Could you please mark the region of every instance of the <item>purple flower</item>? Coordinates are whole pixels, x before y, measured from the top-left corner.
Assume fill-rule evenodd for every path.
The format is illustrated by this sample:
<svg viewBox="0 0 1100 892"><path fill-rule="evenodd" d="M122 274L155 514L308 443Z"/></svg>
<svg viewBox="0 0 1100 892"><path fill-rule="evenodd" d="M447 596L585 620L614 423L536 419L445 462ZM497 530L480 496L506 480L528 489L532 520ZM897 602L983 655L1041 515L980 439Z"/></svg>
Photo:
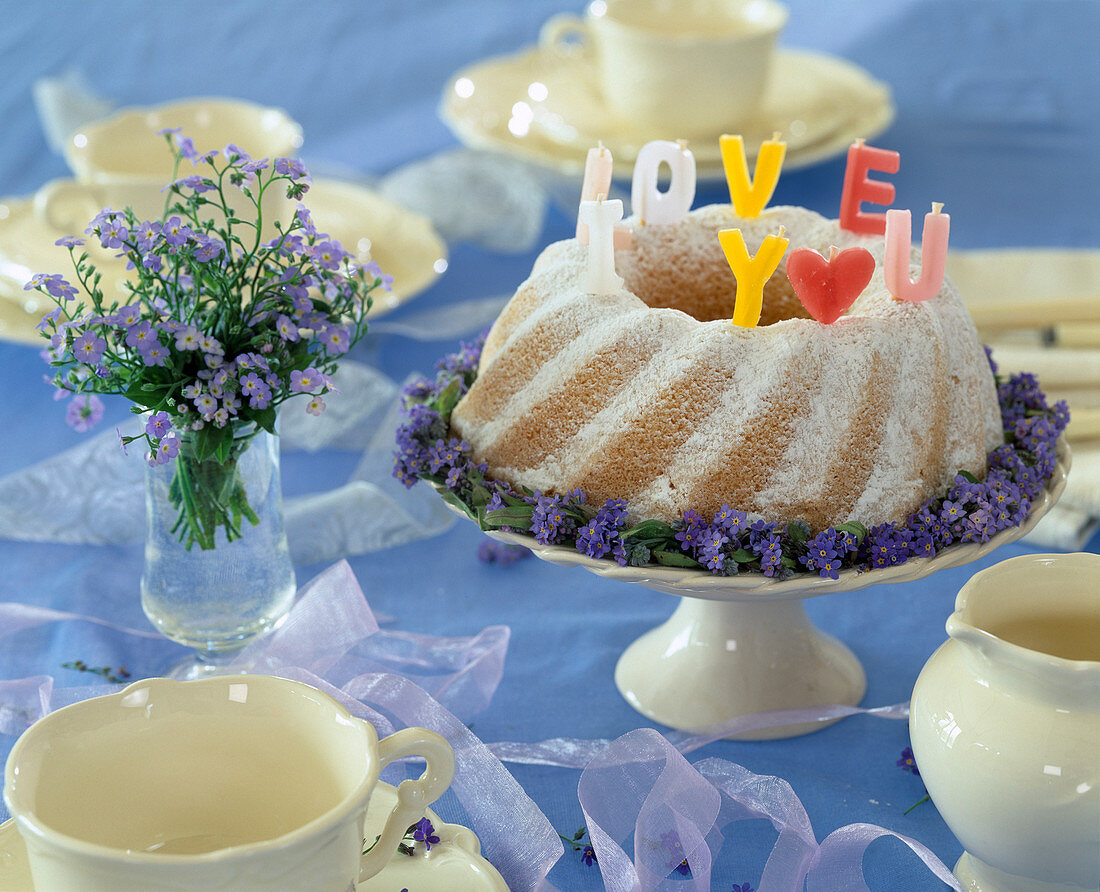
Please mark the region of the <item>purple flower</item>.
<svg viewBox="0 0 1100 892"><path fill-rule="evenodd" d="M197 174L193 174L178 179L162 189L162 191L173 188L181 189L186 188L191 190L198 194L213 190L217 187L212 181L207 178Z"/></svg>
<svg viewBox="0 0 1100 892"><path fill-rule="evenodd" d="M898 767L919 777L920 772L915 762L914 755L911 746L907 746L901 751L901 756L896 763Z"/></svg>
<svg viewBox="0 0 1100 892"><path fill-rule="evenodd" d="M147 366L165 366L168 355L167 349L160 344L159 341L154 340L144 347L139 347L139 354L143 362Z"/></svg>
<svg viewBox="0 0 1100 892"><path fill-rule="evenodd" d="M196 261L205 263L216 259L221 256L224 250L224 244L219 240L201 233L193 233L193 239L196 245L192 255Z"/></svg>
<svg viewBox="0 0 1100 892"><path fill-rule="evenodd" d="M223 154L227 160L231 163L239 161L242 162L247 162L252 159L250 155L234 143L229 143L223 150Z"/></svg>
<svg viewBox="0 0 1100 892"><path fill-rule="evenodd" d="M724 569L726 561L726 555L723 548L731 539L724 533L725 528L717 522L705 531L700 538L698 549L700 561L708 568L717 574Z"/></svg>
<svg viewBox="0 0 1100 892"><path fill-rule="evenodd" d="M292 370L290 378L290 391L293 393L311 393L316 389L324 386L324 376L316 368L310 367L304 370Z"/></svg>
<svg viewBox="0 0 1100 892"><path fill-rule="evenodd" d="M539 495L532 516L529 530L540 544L554 544L564 535L571 533L574 525L572 520L563 512L561 505L561 497L556 495ZM497 507L504 507L502 499ZM494 499L500 499L499 494L495 494Z"/></svg>
<svg viewBox="0 0 1100 892"><path fill-rule="evenodd" d="M435 834L435 830L430 820L426 817L420 820L415 826L413 837L415 841L424 843L426 851L430 851L432 845L440 843L440 838Z"/></svg>
<svg viewBox="0 0 1100 892"><path fill-rule="evenodd" d="M101 245L105 248L117 249L123 247L124 242L129 236L129 231L125 223L125 218L119 214L111 214L101 225L99 234Z"/></svg>
<svg viewBox="0 0 1100 892"><path fill-rule="evenodd" d="M724 504L714 516L714 524L721 527L731 538L736 538L748 528L747 516L745 512L735 510Z"/></svg>
<svg viewBox="0 0 1100 892"><path fill-rule="evenodd" d="M65 300L70 300L78 294L77 289L58 274L34 274L23 290L29 290L43 288L53 297Z"/></svg>
<svg viewBox="0 0 1100 892"><path fill-rule="evenodd" d="M104 413L104 404L96 395L76 395L69 404L66 413L66 422L77 431L86 432L96 425L101 419Z"/></svg>
<svg viewBox="0 0 1100 892"><path fill-rule="evenodd" d="M309 175L307 170L299 160L283 157L275 158L274 167L276 173L288 177L292 180L296 180L302 178L307 178Z"/></svg>
<svg viewBox="0 0 1100 892"><path fill-rule="evenodd" d="M163 261L159 255L153 253L147 253L142 258L142 267L150 270L154 272L158 272L162 269Z"/></svg>
<svg viewBox="0 0 1100 892"><path fill-rule="evenodd" d="M194 326L189 325L178 329L175 334L175 346L177 350L184 351L193 351L199 348L202 336L198 329Z"/></svg>
<svg viewBox="0 0 1100 892"><path fill-rule="evenodd" d="M73 248L81 246L85 244L86 240L71 236L65 236L55 241L54 245L69 248Z"/></svg>
<svg viewBox="0 0 1100 892"><path fill-rule="evenodd" d="M342 326L334 326L330 325L324 329L319 339L330 353L337 354L344 354L350 347L350 334L347 328Z"/></svg>
<svg viewBox="0 0 1100 892"><path fill-rule="evenodd" d="M691 876L690 866L686 859L681 841L676 830L661 834L660 846L668 852L669 856L666 862L667 866L684 876Z"/></svg>
<svg viewBox="0 0 1100 892"><path fill-rule="evenodd" d="M192 235L192 230L187 226L183 222L179 216L174 215L164 222L162 232L166 242L174 247L178 247L186 243Z"/></svg>
<svg viewBox="0 0 1100 892"><path fill-rule="evenodd" d="M88 364L97 364L102 357L107 345L105 340L97 335L94 331L86 331L74 340L71 349L77 360Z"/></svg>
<svg viewBox="0 0 1100 892"><path fill-rule="evenodd" d="M341 261L347 256L339 242L329 240L320 242L308 248L307 252L317 266L332 271L337 270Z"/></svg>
<svg viewBox="0 0 1100 892"><path fill-rule="evenodd" d="M160 439L172 431L172 425L167 412L161 411L153 414L146 423L145 428L147 434L155 439Z"/></svg>
<svg viewBox="0 0 1100 892"><path fill-rule="evenodd" d="M525 547L496 541L485 536L479 544L477 551L477 556L480 561L487 563L496 563L503 567L509 565L529 556L531 552ZM496 510L488 506L486 510Z"/></svg>
<svg viewBox="0 0 1100 892"><path fill-rule="evenodd" d="M125 341L127 345L140 351L144 350L146 346L156 342L156 336L149 321L143 321L129 327L126 334Z"/></svg>
<svg viewBox="0 0 1100 892"><path fill-rule="evenodd" d="M180 441L175 435L162 438L157 448L157 452L159 463L164 463L177 456L180 448Z"/></svg>
<svg viewBox="0 0 1100 892"><path fill-rule="evenodd" d="M731 889L731 892L755 892L749 881L742 884L734 883Z"/></svg>
<svg viewBox="0 0 1100 892"><path fill-rule="evenodd" d="M176 131L174 137L181 156L196 163L198 158L198 154L194 146L193 140L189 137L183 137Z"/></svg>
<svg viewBox="0 0 1100 892"><path fill-rule="evenodd" d="M591 844L585 844L581 852L581 858L583 863L587 866L597 863L597 857L594 849Z"/></svg>
<svg viewBox="0 0 1100 892"><path fill-rule="evenodd" d="M680 542L683 551L693 551L699 546L701 539L709 525L704 518L692 509L686 509L682 515L683 520L678 531L675 535L676 540Z"/></svg>
<svg viewBox="0 0 1100 892"><path fill-rule="evenodd" d="M326 404L321 396L315 396L306 404L306 412L315 416L319 416L326 408ZM454 488L457 484L457 480L452 480L452 474L459 469L454 468L447 478L446 485L450 488Z"/></svg>

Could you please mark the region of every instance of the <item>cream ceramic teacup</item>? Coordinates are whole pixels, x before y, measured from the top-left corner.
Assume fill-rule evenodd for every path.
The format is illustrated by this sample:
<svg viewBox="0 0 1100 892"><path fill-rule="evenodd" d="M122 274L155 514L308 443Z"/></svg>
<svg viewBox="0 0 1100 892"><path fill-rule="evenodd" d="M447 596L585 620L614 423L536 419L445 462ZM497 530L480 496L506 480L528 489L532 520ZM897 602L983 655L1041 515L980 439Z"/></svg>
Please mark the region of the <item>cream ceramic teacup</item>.
<svg viewBox="0 0 1100 892"><path fill-rule="evenodd" d="M379 740L372 725L353 716L326 694L304 684L267 676L229 676L182 682L155 678L134 683L118 693L81 702L51 713L27 730L13 747L6 766L4 799L25 842L36 892L118 892L122 890L327 890L347 892L386 865L407 829L450 784L454 766L453 750L441 736L422 728L408 728ZM398 800L377 843L362 839L366 809L382 766L410 754L426 758L427 767L420 779L403 781L397 789Z"/></svg>
<svg viewBox="0 0 1100 892"><path fill-rule="evenodd" d="M974 575L958 593L955 612L947 620L948 641L931 656L916 681L910 708L910 732L915 760L933 803L966 850L954 870L967 892L1077 892L1100 889L1100 554L1027 555L1004 561Z"/></svg>
<svg viewBox="0 0 1100 892"><path fill-rule="evenodd" d="M82 232L90 218L105 206L120 210L129 206L140 219L159 219L164 209L166 193L162 190L173 178L173 156L159 130L182 127L181 136L190 138L199 152L235 144L254 158L295 156L302 143L302 129L284 111L240 100L221 98L197 98L148 107L124 109L108 117L89 122L70 135L63 152L75 178L48 182L35 196L35 209L41 220L58 231L73 234ZM286 218L294 211L293 203L272 190L264 195L264 218ZM184 161L178 176L203 171ZM233 210L246 211L246 202L239 200Z"/></svg>
<svg viewBox="0 0 1100 892"><path fill-rule="evenodd" d="M582 19L569 13L552 17L543 27L539 44L546 51L592 60L607 113L672 138L707 136L733 131L757 108L765 90L776 39L787 20L786 8L773 0L593 0Z"/></svg>

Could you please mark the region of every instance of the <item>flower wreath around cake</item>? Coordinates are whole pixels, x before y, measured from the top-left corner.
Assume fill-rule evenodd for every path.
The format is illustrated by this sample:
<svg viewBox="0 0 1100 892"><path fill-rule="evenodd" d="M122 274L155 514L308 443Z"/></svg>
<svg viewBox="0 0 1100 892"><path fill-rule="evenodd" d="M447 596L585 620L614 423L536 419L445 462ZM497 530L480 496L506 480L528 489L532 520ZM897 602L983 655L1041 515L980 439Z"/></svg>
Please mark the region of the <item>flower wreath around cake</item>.
<svg viewBox="0 0 1100 892"><path fill-rule="evenodd" d="M751 181L741 138L724 136L721 145L732 204L694 210L694 161L684 142L651 142L639 153L632 190L633 228L622 224L622 201L607 201L612 159L603 146L589 152L576 238L549 246L490 332L439 362L435 379L419 379L405 389L405 422L398 428L394 475L408 487L424 479L483 529L528 534L539 544L570 547L587 556L637 567L649 565L690 569L726 576L753 572L780 579L801 573L836 579L843 569L867 570L904 564L910 557L930 557L955 544L980 543L1024 522L1057 468L1057 442L1070 418L1065 402L1050 406L1033 375L1000 376L987 347L984 355L968 314L944 275L949 217L936 204L926 217L921 252L911 248L909 211L863 212L861 202L890 204L894 187L868 176L870 170L897 172L898 154L856 142L849 151L840 218L834 223L797 207L762 213L775 187L785 148L778 137L761 145ZM787 352L839 387L861 424L870 416L875 436L856 434L831 442L811 424L802 467L783 484L791 491L810 490L821 476L832 479L815 501L759 498L724 467L665 472L658 466L661 485L635 491L629 500L598 463L583 472L600 485L598 493L562 482L582 476L557 455L521 480L501 458L498 442L567 440L599 416L606 443L629 443L610 412L577 390L583 416L564 432L538 433L528 416L539 407L539 391L505 420L520 427L500 435L500 408L516 395L485 390L519 367L528 387L553 362L540 332L573 325L564 343L581 343L590 320L616 318L604 342L640 339L644 353L658 335L704 345L722 357ZM678 420L680 440L733 465L746 462L751 435L714 432ZM909 412L882 418L871 375L849 370L860 357L886 375L915 379ZM691 276L696 304L686 309L656 292L637 296L664 272L648 261L673 254L672 276ZM742 369L723 372L741 383L711 401L763 403L751 358ZM941 402L956 397L954 423L926 422L920 403L929 393ZM662 376L630 355L616 374ZM737 286L716 286L716 256L731 269ZM856 490L847 493L835 480L851 461ZM751 492L746 504L727 504L716 496L728 491ZM926 348L922 339L949 327L950 341ZM735 481L725 489L696 486L711 475ZM569 377L555 384L557 401L570 403ZM656 188L660 163L673 172L667 190ZM683 506L685 496L706 492L710 505ZM848 454L862 435L872 456ZM655 460L676 464L665 441ZM784 220L800 244L788 253ZM830 370L818 366L839 351L841 364ZM829 403L805 411L829 420ZM665 388L679 393L699 384L690 382ZM575 348L592 363L590 343ZM819 380L810 398L828 394ZM710 424L712 406L696 414Z"/></svg>

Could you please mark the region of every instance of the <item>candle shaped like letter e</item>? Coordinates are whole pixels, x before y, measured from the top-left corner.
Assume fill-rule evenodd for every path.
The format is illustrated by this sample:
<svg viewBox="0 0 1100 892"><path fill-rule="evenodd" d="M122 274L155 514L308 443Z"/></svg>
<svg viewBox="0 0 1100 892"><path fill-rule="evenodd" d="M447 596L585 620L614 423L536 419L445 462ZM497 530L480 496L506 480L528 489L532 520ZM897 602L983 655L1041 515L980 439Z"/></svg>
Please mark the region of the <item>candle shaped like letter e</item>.
<svg viewBox="0 0 1100 892"><path fill-rule="evenodd" d="M950 219L949 215L941 213L942 203L933 203L931 212L925 216L922 238L920 277L915 281L910 278L911 236L912 219L909 210L893 209L886 212L885 231L884 276L886 287L896 299L913 302L925 301L937 295L942 287L945 271Z"/></svg>
<svg viewBox="0 0 1100 892"><path fill-rule="evenodd" d="M750 258L740 229L720 230L718 234L721 247L736 279L737 285L732 323L741 327L751 328L757 325L761 316L764 284L775 271L789 243L784 236L785 230L781 225L777 235L766 235L755 256Z"/></svg>
<svg viewBox="0 0 1100 892"><path fill-rule="evenodd" d="M587 294L612 294L622 288L623 280L616 272L614 254L614 227L623 217L622 200L604 200L605 195L600 194L595 201L581 201L578 219L588 227L589 239L587 264L582 285Z"/></svg>
<svg viewBox="0 0 1100 892"><path fill-rule="evenodd" d="M885 230L885 219L883 213L862 212L861 205L863 201L888 206L895 198L894 184L868 178L868 172L872 169L888 173L897 173L900 167L900 156L898 152L865 145L864 139L858 139L848 150L847 160L838 221L841 228L854 233L872 235L882 235Z"/></svg>

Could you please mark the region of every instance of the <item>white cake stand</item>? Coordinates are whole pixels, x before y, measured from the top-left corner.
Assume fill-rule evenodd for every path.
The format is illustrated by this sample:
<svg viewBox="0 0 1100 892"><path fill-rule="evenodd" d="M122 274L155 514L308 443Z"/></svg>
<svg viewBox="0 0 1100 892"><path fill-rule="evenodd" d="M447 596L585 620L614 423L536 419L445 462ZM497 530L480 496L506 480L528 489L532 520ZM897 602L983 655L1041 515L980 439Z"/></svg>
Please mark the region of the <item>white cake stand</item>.
<svg viewBox="0 0 1100 892"><path fill-rule="evenodd" d="M634 583L683 598L670 619L633 642L619 658L614 679L624 698L646 717L679 730L694 732L754 712L832 704L857 705L866 690L865 672L856 657L846 645L812 625L801 601L824 594L856 591L876 584L911 582L941 570L968 564L1029 533L1064 490L1071 458L1063 439L1058 444L1058 464L1044 492L1034 500L1029 518L1019 526L1001 531L987 542L950 546L931 558L914 558L901 565L868 571L846 570L835 580L808 575L778 581L756 574L722 578L706 571L656 567L621 567L612 560L590 558L566 546L542 546L526 535L496 531L486 533L497 540L526 547L541 559L563 566L580 567L606 578ZM804 724L785 724L737 735L734 739L770 739L798 736L826 727L827 721Z"/></svg>

